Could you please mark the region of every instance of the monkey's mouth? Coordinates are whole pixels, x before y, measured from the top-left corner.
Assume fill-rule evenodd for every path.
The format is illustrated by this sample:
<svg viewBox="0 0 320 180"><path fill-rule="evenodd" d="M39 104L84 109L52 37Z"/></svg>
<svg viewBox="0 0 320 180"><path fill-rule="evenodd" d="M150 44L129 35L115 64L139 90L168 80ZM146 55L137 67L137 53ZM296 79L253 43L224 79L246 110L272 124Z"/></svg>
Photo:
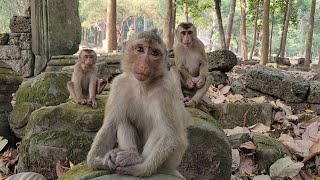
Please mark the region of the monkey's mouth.
<svg viewBox="0 0 320 180"><path fill-rule="evenodd" d="M148 79L149 76L145 74L139 73L135 73L135 75L136 79L140 81L144 81Z"/></svg>

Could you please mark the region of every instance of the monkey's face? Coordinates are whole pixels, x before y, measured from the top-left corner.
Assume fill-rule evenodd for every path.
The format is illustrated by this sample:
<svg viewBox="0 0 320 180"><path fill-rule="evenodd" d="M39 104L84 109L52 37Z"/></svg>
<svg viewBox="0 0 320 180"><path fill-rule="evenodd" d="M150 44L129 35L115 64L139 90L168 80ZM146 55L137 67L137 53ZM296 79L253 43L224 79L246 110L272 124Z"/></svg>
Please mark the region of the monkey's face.
<svg viewBox="0 0 320 180"><path fill-rule="evenodd" d="M136 79L140 81L145 81L147 80L155 77L159 68L159 64L162 63L163 59L163 53L160 46L158 44L154 44L148 43L144 41L140 41L140 42L135 43L132 47L130 55L130 62L132 65L132 71Z"/></svg>
<svg viewBox="0 0 320 180"><path fill-rule="evenodd" d="M93 52L84 52L80 55L80 59L82 63L82 68L85 70L89 70L87 69L93 68L91 67L95 64L96 60L96 54Z"/></svg>
<svg viewBox="0 0 320 180"><path fill-rule="evenodd" d="M193 40L193 31L189 29L184 29L180 31L180 40L182 44L186 47L191 47Z"/></svg>

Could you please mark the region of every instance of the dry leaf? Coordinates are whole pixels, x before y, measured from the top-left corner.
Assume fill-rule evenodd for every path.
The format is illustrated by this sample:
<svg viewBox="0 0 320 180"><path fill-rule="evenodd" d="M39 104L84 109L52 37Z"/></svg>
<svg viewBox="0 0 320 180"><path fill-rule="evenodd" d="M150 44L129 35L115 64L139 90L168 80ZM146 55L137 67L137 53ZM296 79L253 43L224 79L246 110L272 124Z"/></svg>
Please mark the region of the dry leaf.
<svg viewBox="0 0 320 180"><path fill-rule="evenodd" d="M271 180L270 176L268 175L260 175L253 177L253 179L251 180Z"/></svg>
<svg viewBox="0 0 320 180"><path fill-rule="evenodd" d="M2 135L1 137L0 135L0 151L7 145L8 141L7 139L3 139Z"/></svg>
<svg viewBox="0 0 320 180"><path fill-rule="evenodd" d="M318 121L312 123L308 126L307 127L305 131L302 135L302 139L305 140L310 140L314 142L317 142L320 137L320 132L318 131L319 123Z"/></svg>
<svg viewBox="0 0 320 180"><path fill-rule="evenodd" d="M229 94L228 96L227 94L227 99L228 97L229 101L234 103L235 102L243 100L244 98L242 95L238 94L232 95L234 94Z"/></svg>
<svg viewBox="0 0 320 180"><path fill-rule="evenodd" d="M313 180L314 179L313 175L306 171L302 169L300 172L300 174L303 179L304 180Z"/></svg>
<svg viewBox="0 0 320 180"><path fill-rule="evenodd" d="M284 102L283 104L279 98L276 102L277 107L279 107L285 111L286 115L292 115L292 111L291 107L284 104Z"/></svg>
<svg viewBox="0 0 320 180"><path fill-rule="evenodd" d="M62 166L60 161L59 160L56 164L56 173L58 177L58 178L63 176L70 168Z"/></svg>
<svg viewBox="0 0 320 180"><path fill-rule="evenodd" d="M254 161L250 158L244 157L246 156L241 156L241 159L239 169L240 176L243 176L248 175L252 176L254 169Z"/></svg>
<svg viewBox="0 0 320 180"><path fill-rule="evenodd" d="M281 135L277 140L284 144L290 151L303 157L308 156L309 154L309 149L313 144L313 142L309 140L295 140L290 136L286 134L281 134Z"/></svg>
<svg viewBox="0 0 320 180"><path fill-rule="evenodd" d="M232 166L231 168L232 172L238 169L240 164L240 155L238 150L236 149L232 149Z"/></svg>
<svg viewBox="0 0 320 180"><path fill-rule="evenodd" d="M251 98L248 100L258 103L262 103L266 102L266 97L265 96L262 96L258 97Z"/></svg>
<svg viewBox="0 0 320 180"><path fill-rule="evenodd" d="M231 86L227 86L229 85L223 87L219 90L220 92L220 93L224 95L228 93L230 90Z"/></svg>
<svg viewBox="0 0 320 180"><path fill-rule="evenodd" d="M320 139L310 147L309 152L310 154L320 152Z"/></svg>
<svg viewBox="0 0 320 180"><path fill-rule="evenodd" d="M236 134L244 134L242 133L248 134L250 133L249 129L246 127L240 127L238 126L233 129L223 129L223 130L227 136L233 135Z"/></svg>
<svg viewBox="0 0 320 180"><path fill-rule="evenodd" d="M307 121L300 124L299 127L302 128L306 128L311 124L315 122L320 122L320 117L316 117L314 118L313 118Z"/></svg>
<svg viewBox="0 0 320 180"><path fill-rule="evenodd" d="M253 132L259 132L264 133L268 131L270 131L270 127L265 125L262 123L258 123L254 125L249 127L249 129Z"/></svg>
<svg viewBox="0 0 320 180"><path fill-rule="evenodd" d="M298 120L298 116L294 115L286 115L286 118L290 120L294 120L294 121Z"/></svg>
<svg viewBox="0 0 320 180"><path fill-rule="evenodd" d="M254 150L256 149L256 147L253 143L252 141L247 141L249 142L242 143L240 146L240 148L242 148Z"/></svg>
<svg viewBox="0 0 320 180"><path fill-rule="evenodd" d="M275 121L278 122L283 122L286 118L286 116L284 112L279 111L279 113L278 111L275 115Z"/></svg>
<svg viewBox="0 0 320 180"><path fill-rule="evenodd" d="M305 112L310 113L314 113L314 111L310 109L306 109Z"/></svg>
<svg viewBox="0 0 320 180"><path fill-rule="evenodd" d="M292 177L296 176L304 165L304 163L298 162L296 162L296 163L292 161L290 156L287 156L287 157L279 159L273 164L270 167L270 176L278 176L283 177L287 176L292 178Z"/></svg>

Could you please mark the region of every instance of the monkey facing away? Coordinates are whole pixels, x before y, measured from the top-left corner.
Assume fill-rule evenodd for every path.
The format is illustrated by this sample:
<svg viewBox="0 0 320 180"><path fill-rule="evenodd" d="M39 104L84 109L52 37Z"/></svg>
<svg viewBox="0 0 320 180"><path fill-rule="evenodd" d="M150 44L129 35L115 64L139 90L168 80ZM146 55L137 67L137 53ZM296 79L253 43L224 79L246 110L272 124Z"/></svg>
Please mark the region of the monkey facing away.
<svg viewBox="0 0 320 180"><path fill-rule="evenodd" d="M96 93L100 94L103 90L107 83L107 81L102 79L97 78L97 74L98 70L96 65L97 55L93 50L89 49L84 49L80 52L78 61L74 67L74 71L72 75L72 79L67 84L67 88L73 101L80 104L88 104L95 108L97 107Z"/></svg>
<svg viewBox="0 0 320 180"><path fill-rule="evenodd" d="M200 39L198 39L197 34L196 27L192 23L188 22L180 23L175 31L174 55L175 57L175 66L171 67L170 71L175 75L178 86L181 87L179 90L180 97L186 106L190 106L192 107L199 103L201 99L206 93L213 80L212 76L208 74L208 61L207 56L204 49L204 45ZM191 92L193 96L191 98L183 94L183 90L187 90L187 92Z"/></svg>
<svg viewBox="0 0 320 180"><path fill-rule="evenodd" d="M172 76L166 68L166 63L167 55L166 48L161 38L153 31L146 31L134 35L126 44L123 54L122 65L122 69L123 73L115 78L112 83L109 97L106 106L103 125L96 135L87 157L87 165L93 169L110 169L115 171L116 173L137 176L149 176L158 172L165 172L180 175L175 169L180 163L188 144L185 124L190 120L190 116L179 99L177 88Z"/></svg>

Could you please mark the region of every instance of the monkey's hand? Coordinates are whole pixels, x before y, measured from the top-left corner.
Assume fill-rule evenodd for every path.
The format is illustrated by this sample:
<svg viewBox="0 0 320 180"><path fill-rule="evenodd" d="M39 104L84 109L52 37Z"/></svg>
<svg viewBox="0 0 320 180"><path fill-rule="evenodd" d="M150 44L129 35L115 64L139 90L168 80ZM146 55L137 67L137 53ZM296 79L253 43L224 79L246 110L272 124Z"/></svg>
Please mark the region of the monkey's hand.
<svg viewBox="0 0 320 180"><path fill-rule="evenodd" d="M131 147L131 148L121 151L117 152L115 163L116 166L119 167L123 167L130 166L141 163L143 159L140 155L137 149L138 148Z"/></svg>
<svg viewBox="0 0 320 180"><path fill-rule="evenodd" d="M97 108L97 102L95 98L90 98L88 101L88 105L91 105L93 107L91 108L95 108L93 109Z"/></svg>
<svg viewBox="0 0 320 180"><path fill-rule="evenodd" d="M193 81L191 76L190 78L189 78L186 80L186 84L187 88L191 89L195 87L195 83Z"/></svg>
<svg viewBox="0 0 320 180"><path fill-rule="evenodd" d="M130 175L134 176L139 177L151 176L152 174L152 172L150 171L146 171L147 167L144 167L144 165L140 163L141 164L131 165L133 166L121 167L117 167L116 172L116 173L121 174Z"/></svg>
<svg viewBox="0 0 320 180"><path fill-rule="evenodd" d="M197 82L196 83L196 87L199 89L203 87L205 83L206 79L205 77L199 77Z"/></svg>
<svg viewBox="0 0 320 180"><path fill-rule="evenodd" d="M187 97L183 99L184 105L187 107L193 107L197 104L196 103L192 98L188 97Z"/></svg>
<svg viewBox="0 0 320 180"><path fill-rule="evenodd" d="M105 164L112 170L114 170L118 167L115 165L116 157L118 152L121 151L120 149L116 148L117 149L113 149L108 152L105 157Z"/></svg>

